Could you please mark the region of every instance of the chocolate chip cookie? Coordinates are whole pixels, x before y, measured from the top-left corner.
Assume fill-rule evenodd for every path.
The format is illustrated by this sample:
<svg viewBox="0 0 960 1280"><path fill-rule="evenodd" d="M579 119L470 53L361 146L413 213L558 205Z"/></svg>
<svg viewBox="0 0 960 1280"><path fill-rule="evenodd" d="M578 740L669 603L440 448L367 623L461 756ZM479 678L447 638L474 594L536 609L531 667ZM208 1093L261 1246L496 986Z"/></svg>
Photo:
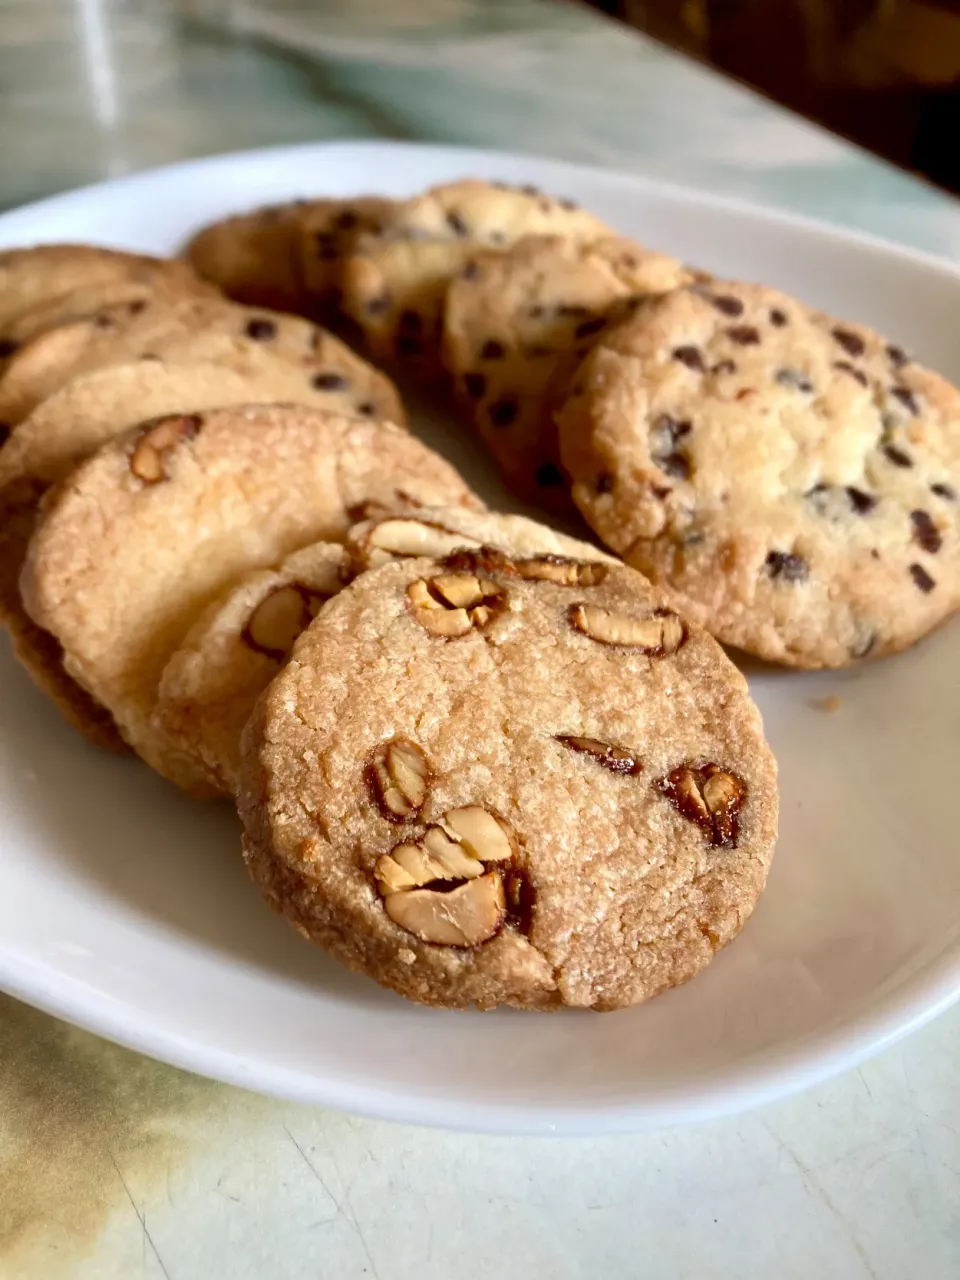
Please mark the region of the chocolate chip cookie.
<svg viewBox="0 0 960 1280"><path fill-rule="evenodd" d="M65 668L115 719L125 738L152 766L187 789L201 793L193 762L163 738L152 721L160 676L167 661L205 607L245 573L276 564L299 547L321 540L340 540L371 501L388 507L404 497L432 505L461 502L480 505L452 467L399 427L295 406L253 406L173 415L150 421L111 441L48 495L29 546L20 589L29 617L62 645Z"/></svg>
<svg viewBox="0 0 960 1280"><path fill-rule="evenodd" d="M612 237L587 242L560 236L528 237L504 251L476 256L449 288L444 309L443 363L452 377L459 402L481 434L507 484L525 500L561 511L572 509L568 483L561 466L554 412L562 401L570 375L596 339L608 327L626 316L643 296L667 291L694 279L694 274L673 258L643 249L630 240Z"/></svg>
<svg viewBox="0 0 960 1280"><path fill-rule="evenodd" d="M260 702L245 733L240 805L249 871L270 903L339 960L411 999L437 1006L614 1009L639 1002L695 976L743 927L764 887L777 829L776 767L743 679L709 635L680 619L645 579L625 566L581 562L559 581L552 561L465 550L448 558L397 561L366 573L326 604Z"/></svg>
<svg viewBox="0 0 960 1280"><path fill-rule="evenodd" d="M90 317L47 330L17 350L0 377L0 421L15 425L65 382L80 373L107 365L145 358L164 358L172 362L213 361L244 372L258 361L257 350L269 351L301 368L306 386L343 396L343 407L361 415L403 421L400 400L391 382L330 333L301 318L215 299L199 299L174 303L164 300L108 307Z"/></svg>
<svg viewBox="0 0 960 1280"><path fill-rule="evenodd" d="M241 734L258 698L284 664L296 640L322 607L344 584L348 561L344 546L322 542L292 553L275 569L258 571L245 576L208 607L167 662L160 680L154 719L161 733L195 764L197 787L233 795L239 776Z"/></svg>
<svg viewBox="0 0 960 1280"><path fill-rule="evenodd" d="M305 210L300 223L299 257L304 289L312 313L325 318L337 312L342 302L341 279L343 265L360 236L379 235L396 205L394 201L379 197L367 196L314 201Z"/></svg>
<svg viewBox="0 0 960 1280"><path fill-rule="evenodd" d="M550 197L532 187L513 187L500 183L466 180L434 188L396 206L377 235L360 236L342 271L343 307L362 329L373 354L383 362L399 361L432 377L437 371L441 335L443 301L449 282L460 273L478 249L506 248L527 234L553 234L592 240L610 231L599 219L577 207L572 201Z"/></svg>
<svg viewBox="0 0 960 1280"><path fill-rule="evenodd" d="M19 578L40 501L48 487L65 479L76 464L113 437L148 417L260 402L296 402L342 412L355 409L356 397L376 394L372 383L388 385L383 377L355 358L363 376L334 375L328 362L310 377L303 367L253 343L247 343L242 372L220 365L200 363L176 365L158 359L105 367L77 376L46 400L15 428L0 450L0 621L11 633L19 657L39 685L55 700L70 722L103 746L106 713L93 705L87 693L66 676L57 647L29 620L20 599ZM107 730L108 745L117 745L115 729ZM390 406L390 395L377 398ZM239 355L234 342L230 355Z"/></svg>
<svg viewBox="0 0 960 1280"><path fill-rule="evenodd" d="M768 287L716 281L683 288L645 305L630 322L600 339L576 376L560 418L562 459L573 480L573 499L604 542L670 593L677 606L725 642L789 667L833 667L902 650L939 625L960 603L960 392L867 327L836 320Z"/></svg>

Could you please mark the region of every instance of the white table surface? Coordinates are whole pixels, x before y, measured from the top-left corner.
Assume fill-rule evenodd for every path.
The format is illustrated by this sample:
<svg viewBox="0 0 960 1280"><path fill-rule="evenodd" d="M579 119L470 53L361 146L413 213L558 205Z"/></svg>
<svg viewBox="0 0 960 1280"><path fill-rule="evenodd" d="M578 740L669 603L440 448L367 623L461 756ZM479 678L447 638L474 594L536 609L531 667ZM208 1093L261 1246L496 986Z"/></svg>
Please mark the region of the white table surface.
<svg viewBox="0 0 960 1280"><path fill-rule="evenodd" d="M660 1280L956 1280L960 1275L960 1009L853 1072L794 1099L696 1128L591 1140L487 1138L403 1128L260 1098L204 1081L123 1051L0 996L0 1280L134 1280L294 1280L298 1277L388 1280L633 1278ZM0 0L0 204L9 205L106 175L196 154L305 139L382 134L507 147L589 160L780 204L960 258L960 210L955 202L709 73L585 12L537 0L373 0L354 6L323 0L230 3L220 0Z"/></svg>

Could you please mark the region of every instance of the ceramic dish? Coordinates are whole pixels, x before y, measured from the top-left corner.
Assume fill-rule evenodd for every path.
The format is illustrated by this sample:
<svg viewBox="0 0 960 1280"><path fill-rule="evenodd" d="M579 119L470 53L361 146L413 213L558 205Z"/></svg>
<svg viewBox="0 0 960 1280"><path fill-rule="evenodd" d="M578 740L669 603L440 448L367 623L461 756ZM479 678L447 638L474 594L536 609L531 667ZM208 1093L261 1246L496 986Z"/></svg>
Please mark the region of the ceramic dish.
<svg viewBox="0 0 960 1280"><path fill-rule="evenodd" d="M613 1014L445 1013L417 1008L344 971L270 914L248 883L238 852L238 824L229 807L192 803L134 761L100 755L67 730L0 643L0 987L39 1007L162 1060L253 1089L398 1120L493 1131L578 1133L674 1124L742 1108L808 1085L855 1063L932 1017L960 995L960 866L955 774L960 715L960 624L954 621L908 654L839 673L801 674L757 667L748 673L782 772L782 833L768 890L744 935L693 983L640 1008ZM377 191L397 195L466 174L530 183L576 199L637 239L720 273L774 283L836 313L871 323L955 380L960 379L960 272L947 264L858 235L639 179L523 157L420 146L362 143L273 149L186 163L68 194L0 217L0 247L56 240L82 240L163 253L174 251L193 229L225 213L296 195ZM493 504L514 509L481 452L452 424L422 419L418 428L456 463ZM833 713L817 707L828 696L841 700Z"/></svg>

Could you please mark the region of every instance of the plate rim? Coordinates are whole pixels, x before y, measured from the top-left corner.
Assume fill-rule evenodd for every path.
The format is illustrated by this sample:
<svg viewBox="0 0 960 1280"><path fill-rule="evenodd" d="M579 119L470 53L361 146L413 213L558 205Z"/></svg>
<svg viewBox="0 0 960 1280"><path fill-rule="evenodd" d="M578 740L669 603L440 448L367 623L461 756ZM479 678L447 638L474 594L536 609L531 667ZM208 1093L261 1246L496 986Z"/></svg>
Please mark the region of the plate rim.
<svg viewBox="0 0 960 1280"><path fill-rule="evenodd" d="M817 1085L853 1067L926 1025L960 1000L960 937L947 943L922 971L905 979L886 1003L818 1034L815 1051L805 1050L804 1043L752 1058L745 1069L732 1069L714 1084L686 1088L686 1093L629 1103L592 1098L573 1104L538 1109L535 1103L439 1100L406 1086L397 1091L369 1085L353 1086L347 1077L322 1076L244 1056L176 1033L103 990L23 957L0 940L0 990L44 1012L146 1056L240 1088L374 1118L441 1129L495 1134L582 1136L641 1131L704 1121L736 1114ZM946 257L808 215L605 166L528 153L411 141L362 138L301 143L236 150L178 161L80 187L0 212L0 245L9 229L67 208L78 199L103 198L153 183L258 164L291 165L304 158L397 151L449 161L450 169L495 173L498 166L525 162L577 180L605 181L639 195L652 194L701 208L763 220L838 243L864 247L952 278L960 286L960 265ZM54 243L27 238L23 244Z"/></svg>

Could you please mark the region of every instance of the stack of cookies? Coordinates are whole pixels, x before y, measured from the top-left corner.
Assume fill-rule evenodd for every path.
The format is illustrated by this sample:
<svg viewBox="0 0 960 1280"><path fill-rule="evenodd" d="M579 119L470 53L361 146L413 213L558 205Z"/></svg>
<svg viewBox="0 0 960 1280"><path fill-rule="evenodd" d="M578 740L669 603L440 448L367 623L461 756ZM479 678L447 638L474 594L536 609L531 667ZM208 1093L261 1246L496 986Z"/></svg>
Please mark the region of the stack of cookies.
<svg viewBox="0 0 960 1280"><path fill-rule="evenodd" d="M740 932L764 888L777 832L777 769L744 679L716 641L792 666L838 666L910 645L960 604L960 397L948 384L861 326L838 323L768 288L718 281L621 236L583 209L530 188L466 180L412 197L303 201L225 220L193 239L188 265L73 245L0 254L0 613L22 661L75 725L100 745L128 748L191 796L233 798L243 819L246 865L267 901L342 962L416 1001L445 1007L622 1008L690 979ZM438 389L484 441L513 489L553 511L580 510L609 552L522 517L489 512L453 467L409 433L396 386L375 364ZM374 364L318 323L352 337Z"/></svg>

